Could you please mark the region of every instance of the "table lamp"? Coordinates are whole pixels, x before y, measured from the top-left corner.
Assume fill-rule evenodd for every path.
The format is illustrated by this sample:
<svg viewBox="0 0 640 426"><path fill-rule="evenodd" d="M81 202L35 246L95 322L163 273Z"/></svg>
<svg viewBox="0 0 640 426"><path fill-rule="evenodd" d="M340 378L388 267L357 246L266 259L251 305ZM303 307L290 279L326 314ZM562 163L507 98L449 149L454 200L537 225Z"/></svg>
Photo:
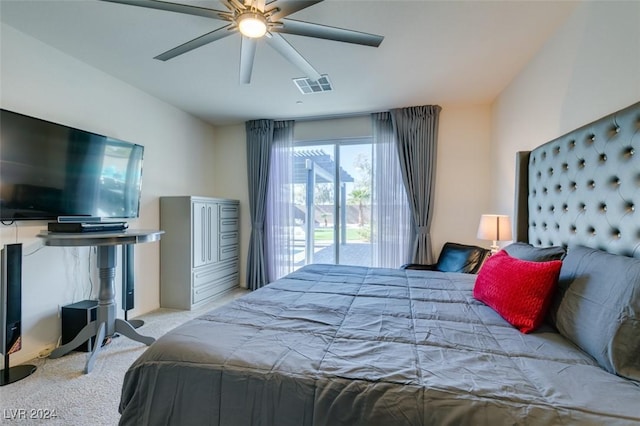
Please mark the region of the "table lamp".
<svg viewBox="0 0 640 426"><path fill-rule="evenodd" d="M492 240L491 251L492 254L496 253L499 249L497 242L511 240L512 238L510 219L508 215L482 214L477 234L477 238L483 240Z"/></svg>

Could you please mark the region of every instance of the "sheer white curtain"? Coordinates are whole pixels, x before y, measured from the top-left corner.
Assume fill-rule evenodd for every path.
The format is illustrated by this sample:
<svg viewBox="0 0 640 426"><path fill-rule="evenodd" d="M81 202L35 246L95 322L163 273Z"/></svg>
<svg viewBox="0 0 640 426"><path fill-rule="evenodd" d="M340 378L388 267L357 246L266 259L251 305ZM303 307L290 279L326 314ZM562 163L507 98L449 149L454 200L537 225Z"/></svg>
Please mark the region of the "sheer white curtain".
<svg viewBox="0 0 640 426"><path fill-rule="evenodd" d="M390 113L386 112L372 114L374 152L372 161L373 171L371 240L373 253L373 266L396 268L410 261L411 254L409 250L412 236L412 224L411 213L401 172L396 143L396 138Z"/></svg>
<svg viewBox="0 0 640 426"><path fill-rule="evenodd" d="M294 267L294 246L293 161L293 137L294 121L280 121L275 123L273 141L270 159L270 172L267 190L265 234L267 279L271 282L293 271Z"/></svg>

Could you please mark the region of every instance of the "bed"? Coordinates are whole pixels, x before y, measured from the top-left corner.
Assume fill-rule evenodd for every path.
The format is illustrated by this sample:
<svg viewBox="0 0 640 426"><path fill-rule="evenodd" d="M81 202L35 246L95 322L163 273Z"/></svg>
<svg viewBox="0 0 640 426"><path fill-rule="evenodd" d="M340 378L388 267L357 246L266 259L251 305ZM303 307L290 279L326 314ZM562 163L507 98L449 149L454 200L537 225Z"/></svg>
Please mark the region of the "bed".
<svg viewBox="0 0 640 426"><path fill-rule="evenodd" d="M151 345L125 374L120 405L120 425L341 425L622 424L640 424L640 222L635 207L640 199L640 102L530 151L517 154L516 244L489 259L478 275L334 265L309 265L277 281L174 329ZM557 274L533 327L524 334L501 306L490 307L497 299L483 300L477 290L502 283L517 292L530 285L515 278L533 276L539 268L552 268ZM545 259L549 251L569 248L560 258ZM501 269L504 264L534 272L518 273L519 269Z"/></svg>

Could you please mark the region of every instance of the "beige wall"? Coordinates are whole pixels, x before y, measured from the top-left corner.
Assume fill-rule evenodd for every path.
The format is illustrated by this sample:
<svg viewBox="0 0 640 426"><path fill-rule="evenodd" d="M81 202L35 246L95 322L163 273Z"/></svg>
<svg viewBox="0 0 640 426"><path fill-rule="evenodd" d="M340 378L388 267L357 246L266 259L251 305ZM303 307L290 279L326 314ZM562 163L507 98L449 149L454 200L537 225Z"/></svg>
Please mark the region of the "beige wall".
<svg viewBox="0 0 640 426"><path fill-rule="evenodd" d="M440 119L437 169L436 176L435 213L431 229L433 246L438 253L443 244L448 241L485 246L489 248L490 242L476 240L476 235L481 213L506 213L500 210L489 210L489 200L490 188L489 182L490 172L489 160L490 156L490 106L443 106Z"/></svg>
<svg viewBox="0 0 640 426"><path fill-rule="evenodd" d="M520 150L528 150L619 109L640 101L640 2L607 2L583 2L567 21L497 99L493 106L492 120L491 179L491 205L498 210L512 214L513 206L515 153Z"/></svg>
<svg viewBox="0 0 640 426"><path fill-rule="evenodd" d="M158 229L159 224L159 196L185 194L213 195L213 127L185 113L3 24L0 29L2 42L0 107L144 145L145 149L140 219L130 221L130 228ZM36 234L47 226L44 222L19 222L10 226L0 225L0 244L23 242L23 349L12 357L12 363L21 363L38 355L42 350L55 345L60 335L59 306L97 296L96 253L88 248L43 247ZM157 309L159 305L159 243L138 244L135 249L136 308L129 313L131 317ZM118 270L116 286L116 300L120 300L120 275Z"/></svg>
<svg viewBox="0 0 640 426"><path fill-rule="evenodd" d="M478 241L475 237L480 215L487 212L489 204L489 177L490 109L489 105L473 106L451 106L443 105L440 120L436 185L436 208L432 228L432 240L437 254L445 241L455 241L463 243L489 245L485 242ZM248 209L245 133L243 125L217 127L216 134L214 190L220 196L241 199L242 219L241 252L242 282L244 282L248 244L251 226ZM294 130L295 140L311 140L367 136L371 135L369 116L336 119L297 122Z"/></svg>
<svg viewBox="0 0 640 426"><path fill-rule="evenodd" d="M238 125L220 126L216 128L215 135L214 157L216 161L211 165L214 173L213 180L213 192L220 197L236 199L240 201L240 280L241 286L246 287L246 264L249 238L251 229L250 224L248 193L248 184L246 152L245 125Z"/></svg>

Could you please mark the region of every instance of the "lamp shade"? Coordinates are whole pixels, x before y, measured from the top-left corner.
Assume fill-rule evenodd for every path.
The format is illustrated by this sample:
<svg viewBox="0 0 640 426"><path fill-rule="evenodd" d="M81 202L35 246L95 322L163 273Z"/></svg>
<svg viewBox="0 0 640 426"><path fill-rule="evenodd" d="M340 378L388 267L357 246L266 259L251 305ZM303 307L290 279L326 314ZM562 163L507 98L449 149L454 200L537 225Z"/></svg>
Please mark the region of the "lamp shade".
<svg viewBox="0 0 640 426"><path fill-rule="evenodd" d="M509 215L482 214L477 234L477 238L482 240L501 241L506 241L512 239L511 225Z"/></svg>

